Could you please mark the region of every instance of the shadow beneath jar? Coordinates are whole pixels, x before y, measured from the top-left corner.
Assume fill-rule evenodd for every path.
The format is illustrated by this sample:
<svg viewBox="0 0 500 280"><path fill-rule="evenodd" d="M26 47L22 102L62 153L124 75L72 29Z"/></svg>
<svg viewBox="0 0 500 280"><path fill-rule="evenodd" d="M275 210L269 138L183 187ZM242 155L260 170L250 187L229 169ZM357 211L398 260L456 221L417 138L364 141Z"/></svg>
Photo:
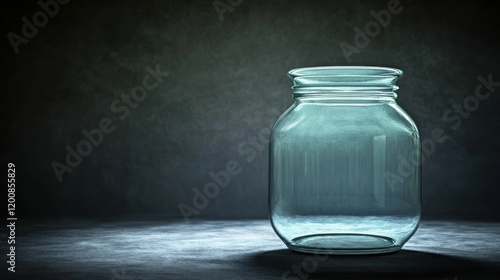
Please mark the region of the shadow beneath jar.
<svg viewBox="0 0 500 280"><path fill-rule="evenodd" d="M394 253L374 255L347 255L343 256L333 255L318 255L299 253L287 249L262 252L247 255L240 259L240 264L258 268L263 271L271 273L282 279L385 279L389 278L400 279L447 279L451 280L466 279L498 279L500 270L497 265L479 262L463 258L419 251L401 250Z"/></svg>

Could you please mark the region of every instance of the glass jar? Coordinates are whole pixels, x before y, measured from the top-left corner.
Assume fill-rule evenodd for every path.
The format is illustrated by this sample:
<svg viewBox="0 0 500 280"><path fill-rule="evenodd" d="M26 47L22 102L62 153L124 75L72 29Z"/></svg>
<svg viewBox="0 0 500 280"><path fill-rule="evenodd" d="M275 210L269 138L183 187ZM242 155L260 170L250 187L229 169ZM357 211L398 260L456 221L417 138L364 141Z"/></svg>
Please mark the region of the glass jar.
<svg viewBox="0 0 500 280"><path fill-rule="evenodd" d="M415 233L420 221L421 206L420 189L420 144L418 130L412 119L396 102L397 81L403 74L402 70L380 67L314 67L291 70L288 74L294 83L292 89L295 102L277 121L272 130L270 145L270 170L269 207L271 223L276 233L291 250L312 253L345 254L370 254L397 251Z"/></svg>

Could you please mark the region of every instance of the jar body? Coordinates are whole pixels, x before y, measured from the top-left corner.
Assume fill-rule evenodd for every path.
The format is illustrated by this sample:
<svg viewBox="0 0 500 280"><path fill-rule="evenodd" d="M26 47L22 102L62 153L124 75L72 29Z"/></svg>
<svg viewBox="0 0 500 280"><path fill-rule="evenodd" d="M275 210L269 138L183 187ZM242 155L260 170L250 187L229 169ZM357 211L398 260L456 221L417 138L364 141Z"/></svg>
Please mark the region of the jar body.
<svg viewBox="0 0 500 280"><path fill-rule="evenodd" d="M290 249L308 253L357 254L382 253L396 251L414 234L420 221L420 144L418 131L413 121L397 104L394 99L361 99L309 98L296 98L295 103L278 119L271 133L270 150L270 169L269 206L271 222L276 233Z"/></svg>

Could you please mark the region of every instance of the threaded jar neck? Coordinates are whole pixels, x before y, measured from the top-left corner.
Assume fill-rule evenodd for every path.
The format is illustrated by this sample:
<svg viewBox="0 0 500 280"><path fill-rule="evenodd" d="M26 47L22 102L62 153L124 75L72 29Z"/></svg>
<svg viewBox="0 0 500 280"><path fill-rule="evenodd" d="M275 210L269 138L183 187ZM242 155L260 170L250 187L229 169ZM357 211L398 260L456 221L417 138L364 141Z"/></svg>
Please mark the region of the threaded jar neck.
<svg viewBox="0 0 500 280"><path fill-rule="evenodd" d="M293 80L294 85L292 89L295 98L334 99L397 99L396 91L400 88L394 84L404 74L401 70L393 68L362 66L328 66L326 67L315 67L294 69L288 72L288 76Z"/></svg>

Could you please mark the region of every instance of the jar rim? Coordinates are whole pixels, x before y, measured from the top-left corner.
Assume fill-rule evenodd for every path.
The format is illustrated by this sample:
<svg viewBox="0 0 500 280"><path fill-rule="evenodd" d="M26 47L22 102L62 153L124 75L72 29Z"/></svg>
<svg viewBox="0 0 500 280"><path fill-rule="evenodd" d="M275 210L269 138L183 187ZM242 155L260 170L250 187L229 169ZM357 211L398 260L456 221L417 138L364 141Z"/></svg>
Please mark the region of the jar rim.
<svg viewBox="0 0 500 280"><path fill-rule="evenodd" d="M317 67L309 67L299 68L293 69L288 72L288 75L292 80L297 77L314 76L379 76L390 76L399 78L403 75L403 71L399 69L395 68L375 66L319 66Z"/></svg>
<svg viewBox="0 0 500 280"><path fill-rule="evenodd" d="M293 83L292 90L295 98L317 97L326 98L367 98L371 99L376 98L386 98L393 99L397 98L396 91L400 88L396 85L396 81L403 75L403 71L395 68L371 66L322 66L320 67L311 67L294 69L288 72L288 76L292 79Z"/></svg>

